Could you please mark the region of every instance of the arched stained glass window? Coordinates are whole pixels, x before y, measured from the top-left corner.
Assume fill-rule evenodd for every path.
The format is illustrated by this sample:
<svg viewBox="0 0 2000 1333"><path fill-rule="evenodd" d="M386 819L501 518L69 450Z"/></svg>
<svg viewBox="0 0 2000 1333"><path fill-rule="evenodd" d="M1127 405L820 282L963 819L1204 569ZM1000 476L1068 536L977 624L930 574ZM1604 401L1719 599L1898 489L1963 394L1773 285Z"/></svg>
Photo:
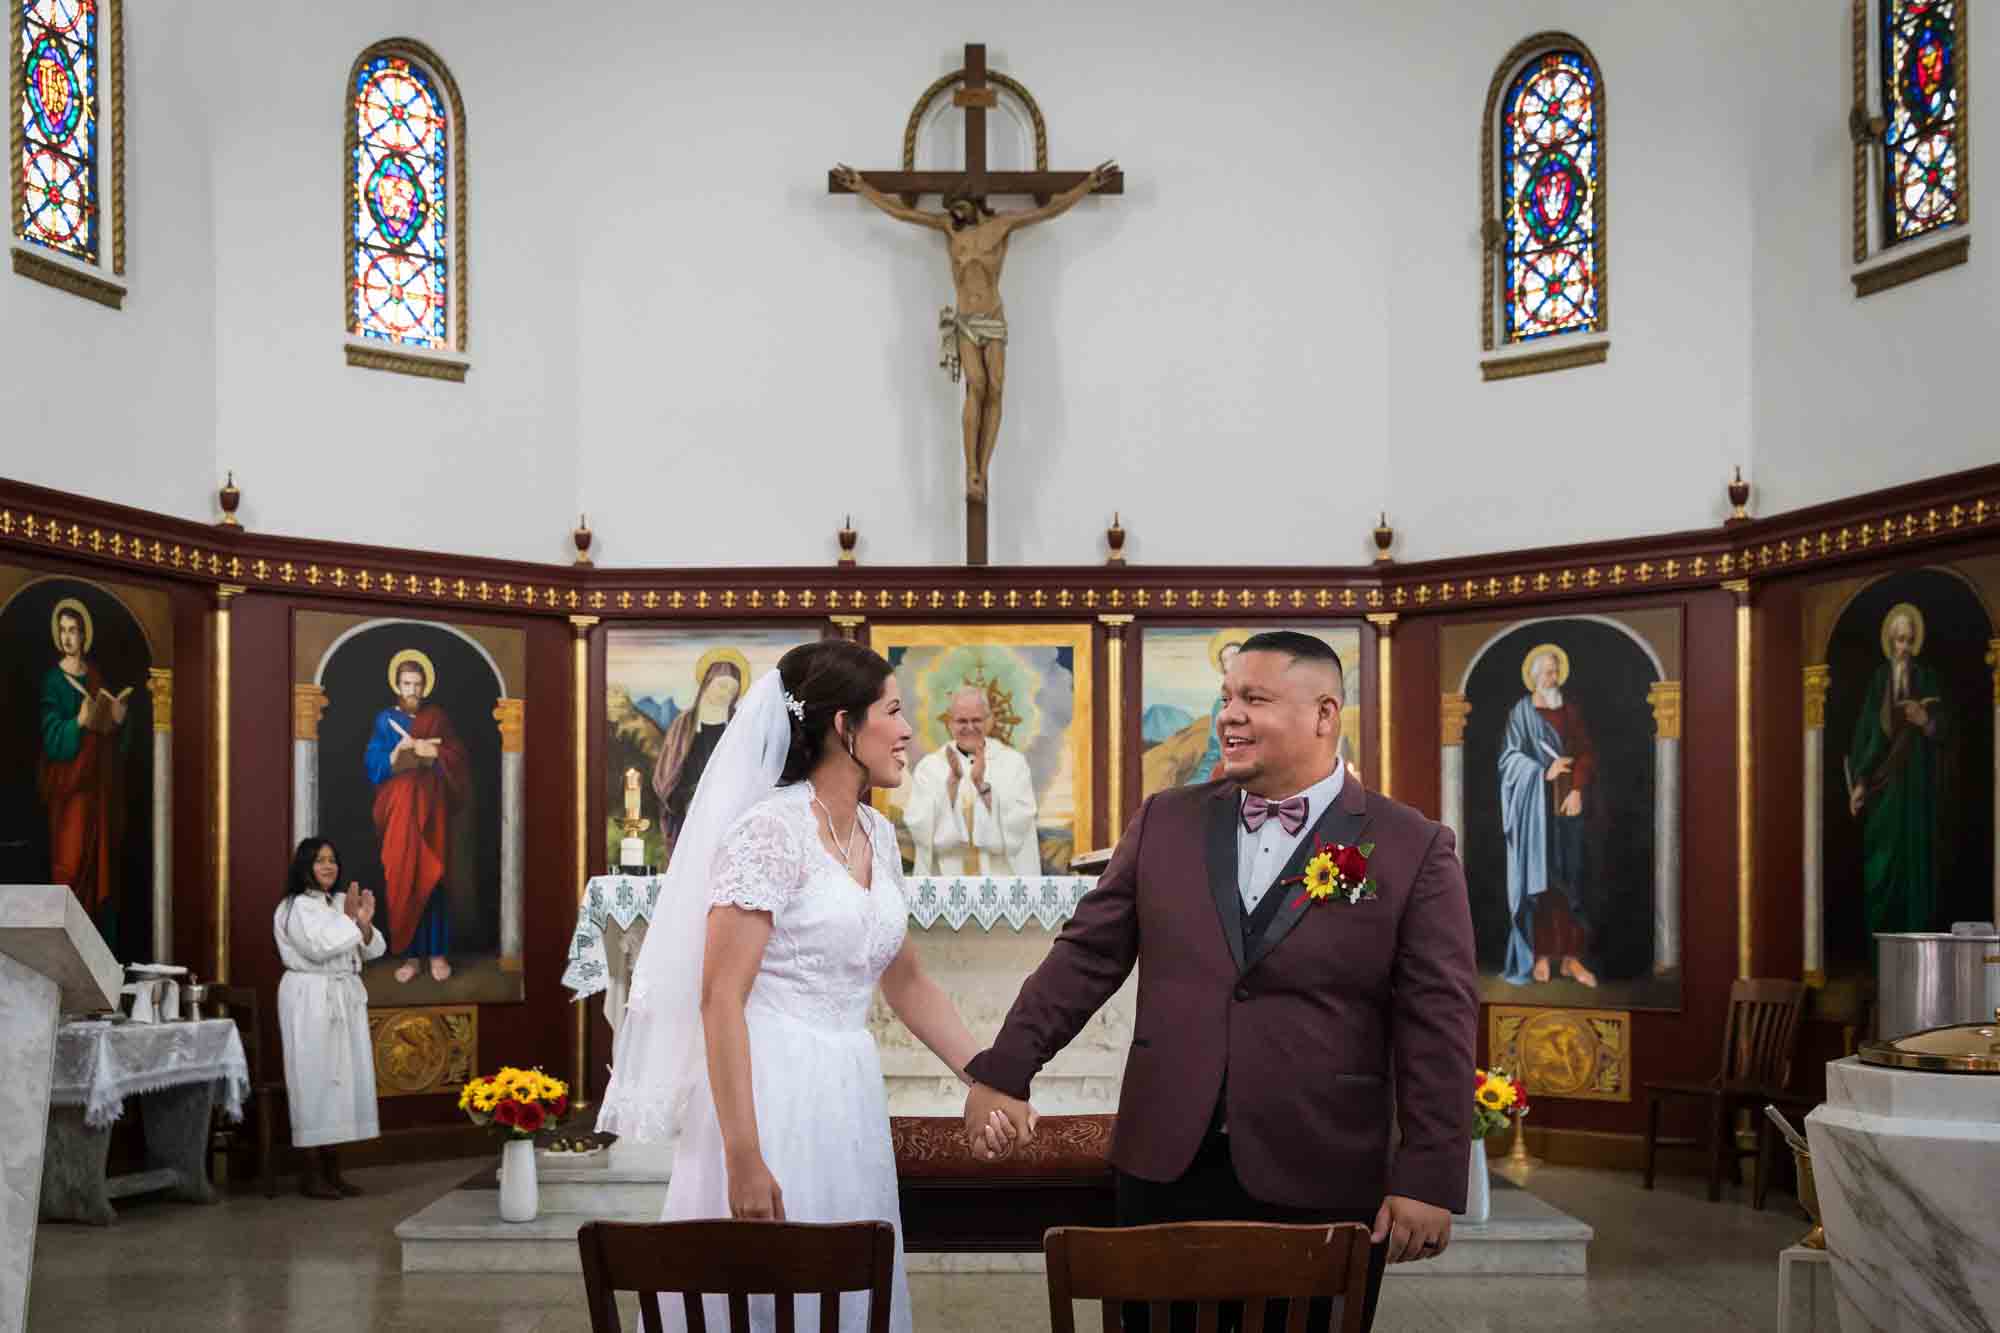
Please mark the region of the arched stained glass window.
<svg viewBox="0 0 2000 1333"><path fill-rule="evenodd" d="M16 224L22 238L91 264L99 262L101 216L98 153L99 89L98 50L100 15L96 0L14 0L18 19L15 58L20 72L17 117L21 138L17 162Z"/></svg>
<svg viewBox="0 0 2000 1333"><path fill-rule="evenodd" d="M356 63L349 82L348 147L350 190L346 206L348 242L345 281L349 333L406 347L463 351L465 339L463 264L463 111L453 82L435 57L415 43L400 40L371 46Z"/></svg>
<svg viewBox="0 0 2000 1333"><path fill-rule="evenodd" d="M1501 244L1503 248L1501 318L1503 339L1509 344L1602 327L1602 97L1597 67L1580 48L1554 47L1520 58L1502 97L1498 128Z"/></svg>
<svg viewBox="0 0 2000 1333"><path fill-rule="evenodd" d="M1883 220L1887 245L1910 239L1962 221L1961 27L1959 21L1963 0L1880 0L1879 72L1884 120Z"/></svg>

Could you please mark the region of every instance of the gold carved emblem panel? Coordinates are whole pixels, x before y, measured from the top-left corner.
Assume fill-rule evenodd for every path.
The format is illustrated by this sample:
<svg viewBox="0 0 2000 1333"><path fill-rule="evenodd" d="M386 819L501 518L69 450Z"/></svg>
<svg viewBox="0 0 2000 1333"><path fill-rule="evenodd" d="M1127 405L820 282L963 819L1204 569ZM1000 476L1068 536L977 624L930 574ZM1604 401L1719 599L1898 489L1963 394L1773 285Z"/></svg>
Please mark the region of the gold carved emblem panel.
<svg viewBox="0 0 2000 1333"><path fill-rule="evenodd" d="M1619 1010L1566 1009L1499 1005L1489 1007L1489 1050L1491 1063L1523 1078L1531 1096L1627 1102L1631 1099L1630 1012Z"/></svg>
<svg viewBox="0 0 2000 1333"><path fill-rule="evenodd" d="M440 1092L460 1087L472 1077L477 1065L478 1009L473 1004L429 1007L369 1010L369 1020L378 1098Z"/></svg>

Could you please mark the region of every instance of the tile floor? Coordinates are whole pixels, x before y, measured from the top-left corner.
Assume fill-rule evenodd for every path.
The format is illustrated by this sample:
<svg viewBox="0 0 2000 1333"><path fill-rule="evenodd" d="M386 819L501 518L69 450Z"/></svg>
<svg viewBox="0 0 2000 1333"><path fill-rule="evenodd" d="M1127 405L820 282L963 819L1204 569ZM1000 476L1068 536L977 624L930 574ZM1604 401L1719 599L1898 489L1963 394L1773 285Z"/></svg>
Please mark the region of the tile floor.
<svg viewBox="0 0 2000 1333"><path fill-rule="evenodd" d="M392 1227L477 1168L471 1161L353 1172L370 1194L338 1203L237 1196L209 1209L148 1200L127 1200L113 1229L46 1224L38 1239L29 1328L69 1333L101 1329L127 1331L449 1330L457 1333L588 1333L580 1279L546 1276L507 1278L400 1274ZM1694 1177L1667 1177L1651 1195L1640 1190L1637 1174L1534 1165L1520 1180L1536 1193L1596 1227L1588 1279L1389 1278L1376 1326L1379 1333L1510 1333L1605 1329L1621 1333L1702 1333L1775 1327L1776 1254L1806 1229L1790 1197L1775 1193L1765 1214L1752 1212L1742 1187L1710 1206ZM911 1280L915 1323L920 1333L1042 1333L1049 1328L1043 1278L1017 1275L919 1275ZM1079 1326L1096 1331L1096 1312L1079 1307Z"/></svg>

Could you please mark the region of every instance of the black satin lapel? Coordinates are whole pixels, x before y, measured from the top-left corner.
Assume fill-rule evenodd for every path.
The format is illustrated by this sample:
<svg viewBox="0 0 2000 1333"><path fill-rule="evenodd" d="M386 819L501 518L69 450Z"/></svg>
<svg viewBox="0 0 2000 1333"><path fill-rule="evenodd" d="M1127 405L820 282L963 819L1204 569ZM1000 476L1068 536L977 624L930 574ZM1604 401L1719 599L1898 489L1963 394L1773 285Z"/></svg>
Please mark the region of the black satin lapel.
<svg viewBox="0 0 2000 1333"><path fill-rule="evenodd" d="M1236 830L1239 820L1239 803L1231 792L1212 799L1208 815L1206 833L1206 856L1209 885L1234 962L1240 975L1246 966L1242 930L1242 908L1238 885L1238 852Z"/></svg>
<svg viewBox="0 0 2000 1333"><path fill-rule="evenodd" d="M1302 886L1283 882L1301 875L1316 843L1353 843L1367 820L1365 808L1349 808L1348 792L1343 791L1341 799L1336 800L1309 831L1281 872L1271 892L1285 894L1284 902L1256 943L1254 950L1243 964L1244 970L1253 967L1271 952L1301 920L1312 904L1304 896Z"/></svg>

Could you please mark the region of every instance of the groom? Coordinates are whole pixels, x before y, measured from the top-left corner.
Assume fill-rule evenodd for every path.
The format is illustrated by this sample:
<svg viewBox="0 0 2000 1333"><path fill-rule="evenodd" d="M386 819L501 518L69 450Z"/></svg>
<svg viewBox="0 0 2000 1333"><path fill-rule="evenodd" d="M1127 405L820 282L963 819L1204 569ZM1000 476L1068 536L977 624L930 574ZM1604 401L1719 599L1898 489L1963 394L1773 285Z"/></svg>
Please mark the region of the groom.
<svg viewBox="0 0 2000 1333"><path fill-rule="evenodd" d="M1478 995L1466 886L1451 832L1406 806L1366 791L1338 760L1343 673L1337 653L1316 637L1280 630L1250 636L1227 669L1217 726L1224 755L1220 780L1159 793L1145 801L1101 877L1022 990L992 1048L970 1060L966 1123L975 1156L987 1155L974 1130L997 1108L1014 1124L1017 1142L1030 1135L1029 1082L1139 965L1137 1014L1111 1153L1121 1225L1208 1220L1369 1223L1373 1242L1364 1326L1371 1325L1384 1263L1435 1257L1449 1244L1452 1214L1466 1196ZM1365 871L1373 896L1312 898L1297 880L1317 844L1372 845ZM1309 1326L1327 1329L1331 1311L1317 1302ZM1126 1328L1142 1327L1143 1310L1127 1308ZM1391 1118L1402 1138L1391 1151Z"/></svg>

